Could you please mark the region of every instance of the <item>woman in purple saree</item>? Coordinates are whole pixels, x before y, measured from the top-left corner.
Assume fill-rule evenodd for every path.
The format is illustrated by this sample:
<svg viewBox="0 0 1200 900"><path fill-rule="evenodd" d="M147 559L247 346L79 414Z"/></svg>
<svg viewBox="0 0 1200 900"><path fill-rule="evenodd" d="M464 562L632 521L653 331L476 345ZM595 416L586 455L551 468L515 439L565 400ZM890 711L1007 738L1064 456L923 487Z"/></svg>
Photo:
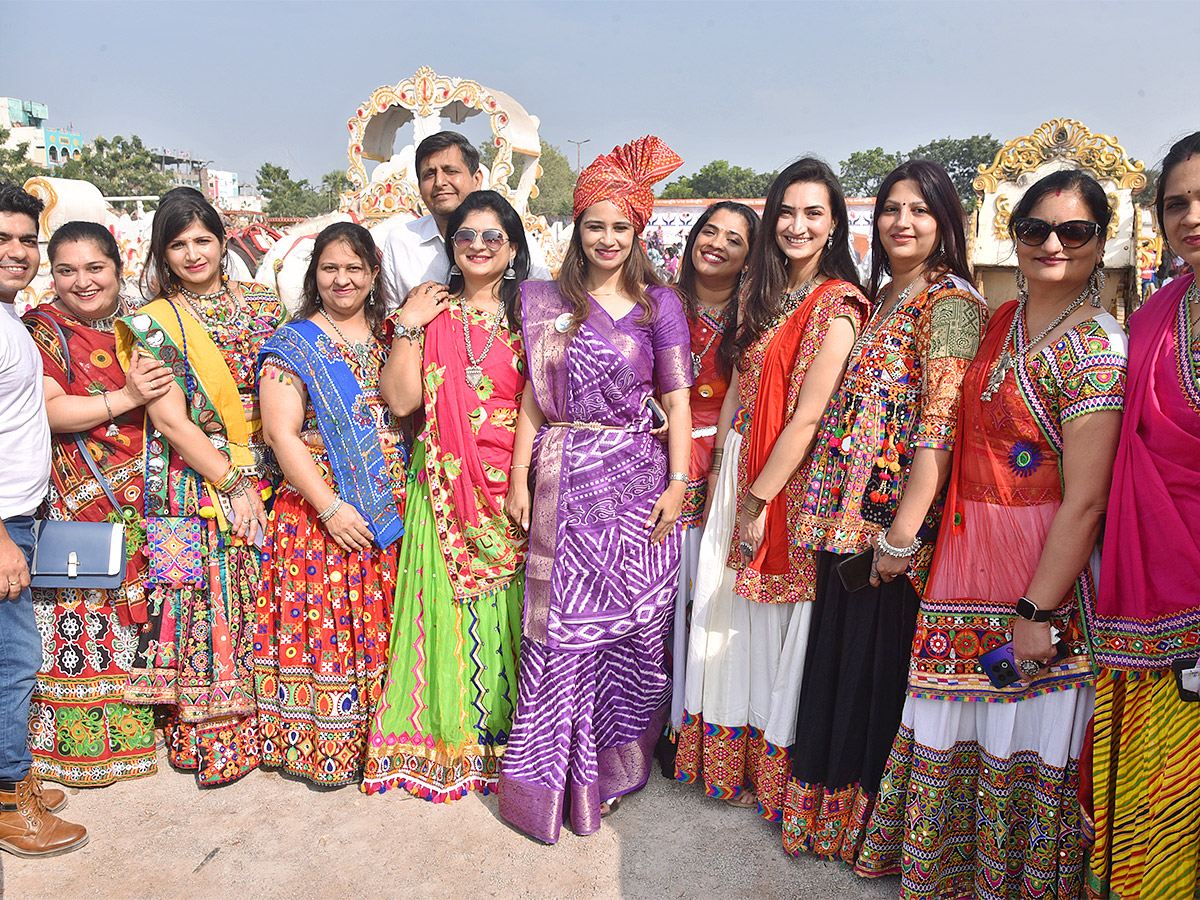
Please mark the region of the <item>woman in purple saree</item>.
<svg viewBox="0 0 1200 900"><path fill-rule="evenodd" d="M680 535L676 527L686 487L691 432L688 393L692 380L689 331L680 301L673 291L660 285L637 237L653 210L650 186L682 163L657 137L639 140L593 162L581 176L575 192L576 227L558 283L526 282L521 294L530 383L518 422L507 510L530 534L517 709L498 785L500 815L516 827L547 844L557 842L566 805L576 834L594 833L620 796L644 786L669 707L671 682L665 662L665 633L678 579ZM656 437L648 400L658 392L669 424L667 448ZM532 500L520 470L533 466L535 489Z"/></svg>

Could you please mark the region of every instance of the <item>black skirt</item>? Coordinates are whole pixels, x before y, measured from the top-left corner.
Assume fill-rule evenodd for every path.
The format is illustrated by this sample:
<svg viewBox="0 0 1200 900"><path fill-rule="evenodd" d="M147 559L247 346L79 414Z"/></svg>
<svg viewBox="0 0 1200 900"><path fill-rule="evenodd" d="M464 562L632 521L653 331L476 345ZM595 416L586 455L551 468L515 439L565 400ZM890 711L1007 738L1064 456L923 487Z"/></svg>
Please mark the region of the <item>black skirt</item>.
<svg viewBox="0 0 1200 900"><path fill-rule="evenodd" d="M876 792L901 720L914 631L920 600L908 577L899 576L888 583L847 593L835 568L850 555L823 551L817 553L817 583L805 662L792 759L793 778L810 785L823 785L830 792L858 784L867 794Z"/></svg>

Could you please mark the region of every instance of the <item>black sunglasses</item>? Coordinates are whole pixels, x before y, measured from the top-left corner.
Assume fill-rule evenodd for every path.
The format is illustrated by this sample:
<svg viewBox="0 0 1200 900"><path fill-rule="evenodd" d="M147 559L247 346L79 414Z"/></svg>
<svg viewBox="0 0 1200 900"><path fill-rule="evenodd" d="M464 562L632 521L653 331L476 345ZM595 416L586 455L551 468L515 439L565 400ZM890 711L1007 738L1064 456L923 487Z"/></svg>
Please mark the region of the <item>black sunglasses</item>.
<svg viewBox="0 0 1200 900"><path fill-rule="evenodd" d="M481 232L470 228L460 228L453 236L452 240L455 246L460 249L464 249L472 245L478 236L489 250L496 251L508 242L507 234L498 229L486 229Z"/></svg>
<svg viewBox="0 0 1200 900"><path fill-rule="evenodd" d="M1039 218L1020 218L1014 224L1014 233L1021 242L1029 246L1039 247L1054 233L1063 247L1070 249L1081 248L1102 232L1102 227L1097 223L1085 220L1072 220L1056 224L1052 224Z"/></svg>

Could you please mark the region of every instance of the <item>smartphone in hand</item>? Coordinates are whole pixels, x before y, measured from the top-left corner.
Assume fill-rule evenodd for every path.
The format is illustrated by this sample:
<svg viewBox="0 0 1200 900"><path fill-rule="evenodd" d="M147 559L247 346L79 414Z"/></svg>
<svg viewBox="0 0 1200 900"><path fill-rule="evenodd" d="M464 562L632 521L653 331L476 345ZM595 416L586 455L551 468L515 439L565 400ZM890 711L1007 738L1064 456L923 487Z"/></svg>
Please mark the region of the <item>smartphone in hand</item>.
<svg viewBox="0 0 1200 900"><path fill-rule="evenodd" d="M651 417L651 422L652 430L656 430L663 427L667 424L667 418L664 410L657 400L652 396L648 396L645 402L645 405Z"/></svg>
<svg viewBox="0 0 1200 900"><path fill-rule="evenodd" d="M1010 641L985 654L978 659L980 665L994 687L1003 688L1010 686L1020 681L1021 677L1016 666L1012 642ZM1050 665L1068 656L1069 650L1065 642L1059 641L1055 644L1056 654Z"/></svg>

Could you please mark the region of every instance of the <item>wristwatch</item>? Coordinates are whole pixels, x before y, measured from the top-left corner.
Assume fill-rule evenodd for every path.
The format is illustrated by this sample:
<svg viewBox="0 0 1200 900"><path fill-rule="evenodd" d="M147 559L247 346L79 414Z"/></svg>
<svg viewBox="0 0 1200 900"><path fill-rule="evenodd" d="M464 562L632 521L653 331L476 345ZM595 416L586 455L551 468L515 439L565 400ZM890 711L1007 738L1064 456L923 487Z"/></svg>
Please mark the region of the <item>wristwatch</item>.
<svg viewBox="0 0 1200 900"><path fill-rule="evenodd" d="M1051 620L1053 611L1040 608L1026 597L1022 596L1016 601L1016 614L1021 617L1032 622L1041 623L1049 622Z"/></svg>

